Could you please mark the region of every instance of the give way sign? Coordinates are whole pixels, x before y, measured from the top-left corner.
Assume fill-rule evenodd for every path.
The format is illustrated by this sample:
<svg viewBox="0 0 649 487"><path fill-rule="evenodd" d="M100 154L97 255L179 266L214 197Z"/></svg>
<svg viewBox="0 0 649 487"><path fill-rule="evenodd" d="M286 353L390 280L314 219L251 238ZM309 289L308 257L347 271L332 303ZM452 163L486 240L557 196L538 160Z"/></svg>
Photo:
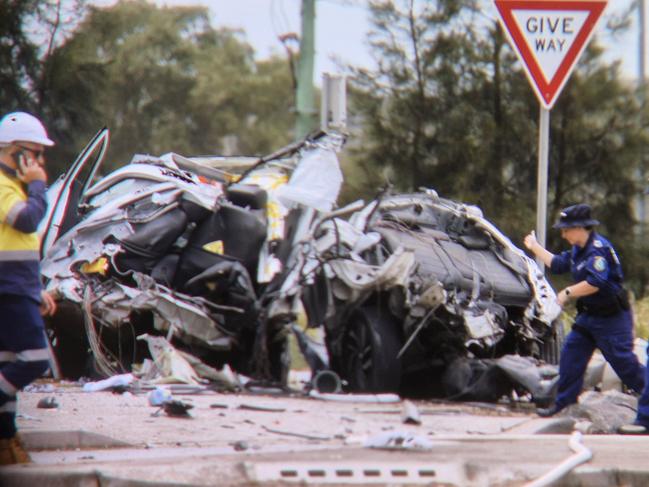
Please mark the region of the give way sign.
<svg viewBox="0 0 649 487"><path fill-rule="evenodd" d="M607 0L494 0L499 13L501 22L511 41L541 102L547 110L551 109L583 50L586 46L607 3Z"/></svg>

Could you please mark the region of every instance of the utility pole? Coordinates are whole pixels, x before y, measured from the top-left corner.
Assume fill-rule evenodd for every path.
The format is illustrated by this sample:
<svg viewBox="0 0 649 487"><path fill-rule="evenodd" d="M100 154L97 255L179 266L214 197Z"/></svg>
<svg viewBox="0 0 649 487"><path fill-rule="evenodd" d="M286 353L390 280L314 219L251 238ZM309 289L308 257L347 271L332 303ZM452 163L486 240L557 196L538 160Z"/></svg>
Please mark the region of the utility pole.
<svg viewBox="0 0 649 487"><path fill-rule="evenodd" d="M301 21L302 25L301 29L300 46L298 66L296 96L296 122L295 137L297 141L302 138L317 127L317 119L314 104L314 89L313 82L315 47L315 0L302 0L301 15Z"/></svg>
<svg viewBox="0 0 649 487"><path fill-rule="evenodd" d="M646 85L646 48L647 44L646 15L646 0L638 0L638 78L637 83L643 106L647 103L645 97ZM638 196L637 210L637 214L640 225L640 236L643 240L646 232L647 216L647 194L644 192ZM639 174L638 177L642 187L646 182L646 162L643 150L640 156L641 165L638 170Z"/></svg>
<svg viewBox="0 0 649 487"><path fill-rule="evenodd" d="M647 40L646 23L646 0L638 0L639 18L639 30L638 71L638 81L641 88L644 87L646 79L646 47L648 39Z"/></svg>

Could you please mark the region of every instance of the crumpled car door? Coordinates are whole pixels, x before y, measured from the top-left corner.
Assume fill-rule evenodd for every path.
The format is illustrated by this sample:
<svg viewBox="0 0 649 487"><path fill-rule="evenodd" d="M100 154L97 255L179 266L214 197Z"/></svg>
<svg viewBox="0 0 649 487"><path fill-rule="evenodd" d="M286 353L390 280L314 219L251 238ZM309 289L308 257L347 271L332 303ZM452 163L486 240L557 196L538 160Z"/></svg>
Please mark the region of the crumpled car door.
<svg viewBox="0 0 649 487"><path fill-rule="evenodd" d="M99 130L77 157L66 173L57 179L47 191L48 209L39 227L39 233L41 237L41 258L45 256L55 241L70 228L79 221L79 207L83 200L83 196L93 181L100 165L103 161L108 147L110 134L108 128L105 127Z"/></svg>

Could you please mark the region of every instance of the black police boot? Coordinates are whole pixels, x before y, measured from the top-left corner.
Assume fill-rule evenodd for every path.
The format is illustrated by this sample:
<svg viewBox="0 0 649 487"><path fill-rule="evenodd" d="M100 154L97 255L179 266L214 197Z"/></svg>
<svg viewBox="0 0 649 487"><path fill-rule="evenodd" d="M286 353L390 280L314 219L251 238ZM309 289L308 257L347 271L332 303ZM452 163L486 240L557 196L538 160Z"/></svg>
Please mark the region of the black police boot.
<svg viewBox="0 0 649 487"><path fill-rule="evenodd" d="M618 428L618 433L624 435L645 435L649 434L649 428L645 425L637 422L637 421L631 424L627 424L623 425Z"/></svg>
<svg viewBox="0 0 649 487"><path fill-rule="evenodd" d="M538 408L536 411L537 415L541 417L551 417L558 413L562 408L558 407L557 405L553 405L553 406L546 408Z"/></svg>

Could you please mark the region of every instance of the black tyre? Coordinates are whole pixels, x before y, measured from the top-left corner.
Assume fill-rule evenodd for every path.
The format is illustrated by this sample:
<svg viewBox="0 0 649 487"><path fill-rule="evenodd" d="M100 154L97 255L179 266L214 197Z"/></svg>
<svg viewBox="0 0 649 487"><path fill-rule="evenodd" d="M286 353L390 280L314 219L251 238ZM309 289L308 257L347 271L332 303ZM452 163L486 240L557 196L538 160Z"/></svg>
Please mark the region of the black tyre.
<svg viewBox="0 0 649 487"><path fill-rule="evenodd" d="M397 355L403 343L402 334L398 322L385 307L379 304L367 304L353 312L346 324L341 360L342 368L340 375L347 381L349 390L357 392L398 392L401 380L401 361Z"/></svg>
<svg viewBox="0 0 649 487"><path fill-rule="evenodd" d="M564 324L561 318L557 318L552 324L552 328L544 340L541 350L541 359L548 364L558 365L561 351L565 338L565 333Z"/></svg>

